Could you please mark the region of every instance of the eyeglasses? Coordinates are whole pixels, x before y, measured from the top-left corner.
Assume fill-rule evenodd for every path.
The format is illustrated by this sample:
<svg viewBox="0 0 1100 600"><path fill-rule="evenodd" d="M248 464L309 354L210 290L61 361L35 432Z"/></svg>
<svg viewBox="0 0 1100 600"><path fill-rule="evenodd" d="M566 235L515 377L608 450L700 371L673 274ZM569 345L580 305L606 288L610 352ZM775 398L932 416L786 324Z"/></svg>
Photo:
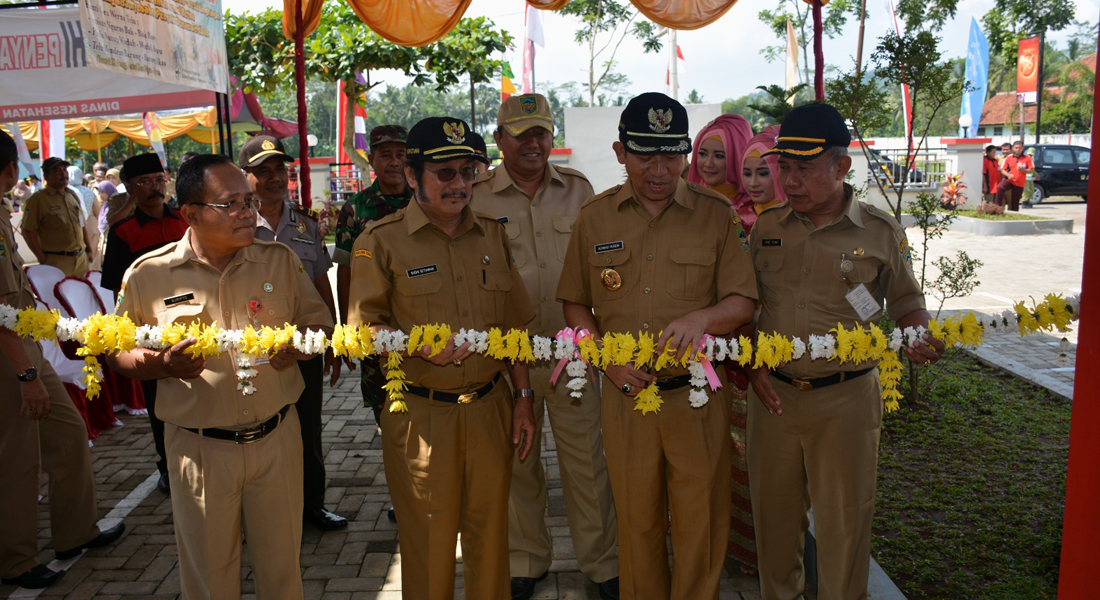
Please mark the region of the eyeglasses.
<svg viewBox="0 0 1100 600"><path fill-rule="evenodd" d="M128 182L128 185L137 187L146 188L156 185L166 185L168 181L168 177L161 177L157 178L153 178L140 181L132 181Z"/></svg>
<svg viewBox="0 0 1100 600"><path fill-rule="evenodd" d="M256 207L256 198L248 198L246 199L240 199L227 203L202 203L200 202L192 203L196 206L217 208L227 210L230 215L237 215L243 210L254 210Z"/></svg>
<svg viewBox="0 0 1100 600"><path fill-rule="evenodd" d="M425 166L425 169L432 172L439 181L445 183L452 181L456 175L461 176L462 180L468 182L474 181L479 173L475 167L467 167L457 170L452 168L434 169Z"/></svg>

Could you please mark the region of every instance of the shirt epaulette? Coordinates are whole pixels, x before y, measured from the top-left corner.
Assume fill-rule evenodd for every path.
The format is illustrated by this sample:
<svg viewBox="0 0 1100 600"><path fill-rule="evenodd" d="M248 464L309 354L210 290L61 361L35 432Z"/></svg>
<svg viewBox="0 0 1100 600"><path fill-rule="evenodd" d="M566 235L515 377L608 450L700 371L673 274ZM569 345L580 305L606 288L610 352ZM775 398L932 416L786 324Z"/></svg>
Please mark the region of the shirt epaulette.
<svg viewBox="0 0 1100 600"><path fill-rule="evenodd" d="M705 197L708 197L721 203L726 206L730 206L730 200L718 192L698 184L689 182L688 185L689 190Z"/></svg>
<svg viewBox="0 0 1100 600"><path fill-rule="evenodd" d="M148 252L137 258L132 264L128 271L136 270L139 265L149 260L169 254L174 251L180 240L176 240L154 250Z"/></svg>
<svg viewBox="0 0 1100 600"><path fill-rule="evenodd" d="M497 169L493 168L481 173L474 181L474 185L485 182L491 181L495 176Z"/></svg>
<svg viewBox="0 0 1100 600"><path fill-rule="evenodd" d="M613 196L618 193L623 184L619 184L591 197L584 202L581 207L582 209L591 204L604 198Z"/></svg>
<svg viewBox="0 0 1100 600"><path fill-rule="evenodd" d="M306 208L300 205L295 205L294 210L298 213L311 219L314 221L319 221L319 213L315 210Z"/></svg>
<svg viewBox="0 0 1100 600"><path fill-rule="evenodd" d="M473 211L475 219L478 219L484 221L490 221L496 225L504 227L503 223L497 220L497 218L485 213L478 211Z"/></svg>
<svg viewBox="0 0 1100 600"><path fill-rule="evenodd" d="M905 230L902 226L894 217L894 215L877 207L861 201L855 201L859 203L859 208L863 214L873 216L885 222L896 235Z"/></svg>
<svg viewBox="0 0 1100 600"><path fill-rule="evenodd" d="M366 227L360 234L364 234L372 231L382 226L401 221L405 214L405 209L402 209L375 221Z"/></svg>
<svg viewBox="0 0 1100 600"><path fill-rule="evenodd" d="M555 165L555 169L562 175L568 175L581 178L588 182L588 178L580 171L572 168L560 166Z"/></svg>

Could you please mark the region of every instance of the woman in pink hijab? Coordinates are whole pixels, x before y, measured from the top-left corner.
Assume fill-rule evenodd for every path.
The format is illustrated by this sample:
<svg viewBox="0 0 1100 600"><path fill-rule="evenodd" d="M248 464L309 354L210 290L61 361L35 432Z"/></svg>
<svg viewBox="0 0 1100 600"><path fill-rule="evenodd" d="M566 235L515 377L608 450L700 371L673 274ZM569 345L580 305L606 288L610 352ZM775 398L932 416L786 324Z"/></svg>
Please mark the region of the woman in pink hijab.
<svg viewBox="0 0 1100 600"><path fill-rule="evenodd" d="M735 208L744 225L747 232L757 217L742 181L741 158L753 135L752 129L748 121L739 115L725 114L708 123L695 137L688 178L689 182L703 185L725 196Z"/></svg>
<svg viewBox="0 0 1100 600"><path fill-rule="evenodd" d="M743 154L741 172L745 191L751 199L754 211L758 214L767 208L787 201L778 177L778 154L763 155L775 145L780 126L774 125L764 129L749 141ZM751 228L746 226L746 230Z"/></svg>

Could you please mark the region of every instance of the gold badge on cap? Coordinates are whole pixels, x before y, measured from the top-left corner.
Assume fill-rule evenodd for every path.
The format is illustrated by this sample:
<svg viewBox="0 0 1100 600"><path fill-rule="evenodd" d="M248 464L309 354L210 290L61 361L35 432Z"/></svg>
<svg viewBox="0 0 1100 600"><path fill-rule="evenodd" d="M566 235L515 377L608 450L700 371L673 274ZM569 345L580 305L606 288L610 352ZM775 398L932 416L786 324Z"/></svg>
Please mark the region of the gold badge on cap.
<svg viewBox="0 0 1100 600"><path fill-rule="evenodd" d="M453 123L445 122L443 125L443 130L448 140L453 144L459 144L463 142L465 138L465 130L464 126L461 122Z"/></svg>
<svg viewBox="0 0 1100 600"><path fill-rule="evenodd" d="M605 268L601 273L601 279L605 288L610 291L616 291L622 287L622 280L620 274L615 269L609 268Z"/></svg>
<svg viewBox="0 0 1100 600"><path fill-rule="evenodd" d="M264 140L261 145L261 148L266 151L274 150L275 146L273 142L269 140Z"/></svg>
<svg viewBox="0 0 1100 600"><path fill-rule="evenodd" d="M668 131L671 126L673 115L671 108L665 109L658 109L650 108L648 112L648 118L651 130L657 133L664 133Z"/></svg>

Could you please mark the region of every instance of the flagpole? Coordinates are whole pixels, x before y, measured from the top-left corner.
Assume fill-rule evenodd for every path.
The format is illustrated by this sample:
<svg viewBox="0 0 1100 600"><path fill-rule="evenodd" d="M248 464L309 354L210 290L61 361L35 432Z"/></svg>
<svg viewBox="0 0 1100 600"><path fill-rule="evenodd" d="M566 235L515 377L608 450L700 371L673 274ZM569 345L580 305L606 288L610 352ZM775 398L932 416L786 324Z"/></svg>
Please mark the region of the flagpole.
<svg viewBox="0 0 1100 600"><path fill-rule="evenodd" d="M677 30L671 28L671 35L670 39L671 51L670 80L669 84L672 98L678 101L678 57Z"/></svg>
<svg viewBox="0 0 1100 600"><path fill-rule="evenodd" d="M530 46L530 54L531 60L530 69L530 73L531 93L536 93L535 62L535 48L533 40L529 39L526 41Z"/></svg>

